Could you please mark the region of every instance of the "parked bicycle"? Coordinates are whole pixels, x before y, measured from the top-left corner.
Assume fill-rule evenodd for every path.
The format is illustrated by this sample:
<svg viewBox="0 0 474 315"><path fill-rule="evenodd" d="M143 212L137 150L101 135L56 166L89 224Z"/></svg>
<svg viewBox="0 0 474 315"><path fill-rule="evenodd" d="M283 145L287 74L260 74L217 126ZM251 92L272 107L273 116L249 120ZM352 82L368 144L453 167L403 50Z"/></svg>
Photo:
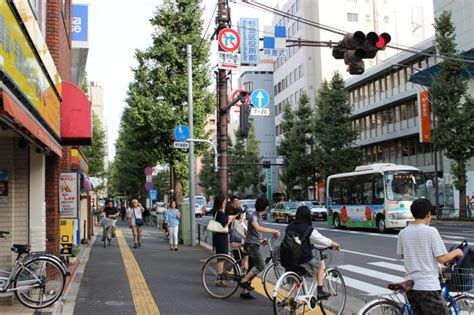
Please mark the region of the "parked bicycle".
<svg viewBox="0 0 474 315"><path fill-rule="evenodd" d="M290 271L283 274L278 280L272 295L274 314L304 314L306 309L313 310L319 306L322 314L326 314L326 310L338 314L343 314L346 301L346 287L345 282L341 273L336 267L326 269L323 288L331 296L325 301L317 299L317 277L309 278L304 268L298 268L296 272ZM336 263L335 254L329 254L331 248L315 248L320 256L322 261L327 261L331 258L332 263ZM342 258L342 253L339 252L338 255Z"/></svg>
<svg viewBox="0 0 474 315"><path fill-rule="evenodd" d="M15 262L11 271L0 270L1 273L9 276L0 277L0 293L5 293L14 292L20 303L29 308L36 309L40 309L48 307L57 301L61 296L64 289L67 273L67 269L60 259L53 255L42 252L30 253L30 245L23 245L13 244L11 250L17 254ZM5 231L0 231L0 238L6 239L5 235L10 233Z"/></svg>
<svg viewBox="0 0 474 315"><path fill-rule="evenodd" d="M453 274L452 267L440 269L441 294L447 303L449 311L451 315L461 315L474 314L474 296L469 294L469 292L474 293L474 269L459 269ZM412 289L414 284L413 280L409 280L404 282L388 284L388 288L394 293L386 295L374 295L378 298L369 302L359 311L359 315L380 315L384 314L397 315L413 315L412 307L407 298L406 292Z"/></svg>
<svg viewBox="0 0 474 315"><path fill-rule="evenodd" d="M103 239L102 237L103 242L103 246L106 247L108 243L109 247L111 245L112 233L112 229L115 224L115 219L105 218L106 217L102 218L103 234Z"/></svg>

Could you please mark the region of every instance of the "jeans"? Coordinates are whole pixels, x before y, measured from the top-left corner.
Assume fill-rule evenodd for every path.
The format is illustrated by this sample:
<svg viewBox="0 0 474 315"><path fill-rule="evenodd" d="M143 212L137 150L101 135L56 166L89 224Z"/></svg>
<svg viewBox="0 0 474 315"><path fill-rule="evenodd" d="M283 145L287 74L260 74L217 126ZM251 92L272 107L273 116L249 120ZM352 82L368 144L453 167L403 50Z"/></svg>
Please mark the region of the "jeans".
<svg viewBox="0 0 474 315"><path fill-rule="evenodd" d="M178 233L179 225L175 227L172 227L168 226L169 238L170 247L174 248L177 247L178 243Z"/></svg>

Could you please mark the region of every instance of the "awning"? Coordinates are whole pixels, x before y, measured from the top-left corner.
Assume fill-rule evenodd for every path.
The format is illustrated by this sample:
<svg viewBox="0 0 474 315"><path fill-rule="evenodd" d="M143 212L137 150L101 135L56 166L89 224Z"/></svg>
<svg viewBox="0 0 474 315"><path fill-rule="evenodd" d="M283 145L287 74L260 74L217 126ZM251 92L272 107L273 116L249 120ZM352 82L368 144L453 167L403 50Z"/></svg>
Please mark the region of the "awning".
<svg viewBox="0 0 474 315"><path fill-rule="evenodd" d="M62 92L61 115L61 143L64 145L91 145L92 143L91 104L80 88L70 82L62 81Z"/></svg>
<svg viewBox="0 0 474 315"><path fill-rule="evenodd" d="M436 75L440 70L440 66L441 65L438 64L417 72L410 76L409 82L426 86L431 87L434 79ZM474 63L467 63L467 67L465 75L466 77L470 77L474 76ZM474 49L471 49L463 54L464 58L467 59L474 60Z"/></svg>
<svg viewBox="0 0 474 315"><path fill-rule="evenodd" d="M23 127L27 129L32 135L34 137L41 141L44 144L53 152L60 157L62 156L62 147L57 142L41 125L36 119L29 115L25 110L22 105L18 104L4 91L2 91L3 107L6 113L10 116Z"/></svg>

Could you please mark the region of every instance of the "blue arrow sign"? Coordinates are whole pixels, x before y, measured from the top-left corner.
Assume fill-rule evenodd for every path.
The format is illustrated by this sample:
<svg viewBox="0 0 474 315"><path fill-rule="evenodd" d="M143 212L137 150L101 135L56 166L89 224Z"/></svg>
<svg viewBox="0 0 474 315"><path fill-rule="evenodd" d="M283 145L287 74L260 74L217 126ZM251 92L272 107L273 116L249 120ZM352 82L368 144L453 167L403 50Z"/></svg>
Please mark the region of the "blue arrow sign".
<svg viewBox="0 0 474 315"><path fill-rule="evenodd" d="M190 132L188 127L184 125L179 125L175 128L174 132L174 136L177 141L183 142L187 140L190 136Z"/></svg>
<svg viewBox="0 0 474 315"><path fill-rule="evenodd" d="M251 95L251 103L257 108L264 108L268 106L269 100L269 95L265 90L261 89L256 89L258 90L254 90Z"/></svg>

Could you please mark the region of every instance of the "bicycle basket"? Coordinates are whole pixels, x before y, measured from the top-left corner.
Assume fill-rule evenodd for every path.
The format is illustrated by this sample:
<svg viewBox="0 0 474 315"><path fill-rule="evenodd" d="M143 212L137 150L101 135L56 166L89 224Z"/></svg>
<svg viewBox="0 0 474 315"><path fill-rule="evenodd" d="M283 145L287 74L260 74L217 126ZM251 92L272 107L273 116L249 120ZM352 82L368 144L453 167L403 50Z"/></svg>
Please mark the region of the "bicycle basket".
<svg viewBox="0 0 474 315"><path fill-rule="evenodd" d="M113 226L114 224L114 220L112 219L106 218L102 218L102 226L107 227Z"/></svg>
<svg viewBox="0 0 474 315"><path fill-rule="evenodd" d="M443 271L443 276L447 284L450 291L457 292L474 292L474 268L454 268Z"/></svg>

